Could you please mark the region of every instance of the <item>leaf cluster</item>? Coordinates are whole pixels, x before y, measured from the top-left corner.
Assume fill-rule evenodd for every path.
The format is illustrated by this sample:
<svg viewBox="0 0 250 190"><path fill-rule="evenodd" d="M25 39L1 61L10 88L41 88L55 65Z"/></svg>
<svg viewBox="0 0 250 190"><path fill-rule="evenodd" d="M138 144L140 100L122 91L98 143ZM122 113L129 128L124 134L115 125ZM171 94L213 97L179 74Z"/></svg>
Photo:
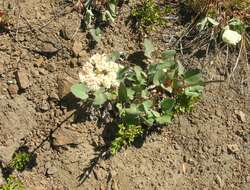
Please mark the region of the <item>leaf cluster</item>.
<svg viewBox="0 0 250 190"><path fill-rule="evenodd" d="M13 176L9 176L7 179L7 183L1 186L0 185L0 190L24 190L24 186L22 182L20 180Z"/></svg>
<svg viewBox="0 0 250 190"><path fill-rule="evenodd" d="M79 7L83 7L84 11L84 20L83 18L86 27L90 29L90 34L92 37L94 41L99 42L101 37L101 31L99 27L95 27L94 24L96 22L114 22L116 15L117 3L118 5L119 0L106 0L102 1L94 0L87 0L85 1L80 1L80 5L77 6Z"/></svg>
<svg viewBox="0 0 250 190"><path fill-rule="evenodd" d="M72 86L71 91L77 97L85 101L90 101L93 106L102 106L108 101L113 104L118 117L117 132L114 140L111 145L111 151L114 155L122 146L133 143L135 139L143 134L144 132L153 127L161 125L165 125L171 122L175 113L190 111L195 103L201 95L203 90L203 82L201 78L201 74L199 70L186 70L179 61L175 59L176 52L173 50L167 50L162 53L161 61L142 66L135 65L131 67L126 67L120 70L117 74L120 84L118 90L110 89L106 89L102 88L94 92L90 92L84 83L76 84ZM145 56L146 58L151 59L154 47L151 41L146 39L144 42Z"/></svg>
<svg viewBox="0 0 250 190"><path fill-rule="evenodd" d="M32 158L32 154L31 153L23 152L17 152L19 153L15 153L11 162L9 166L12 168L17 170L18 171L23 171L27 166L30 162Z"/></svg>
<svg viewBox="0 0 250 190"><path fill-rule="evenodd" d="M167 13L172 12L172 8L166 5L165 6L164 8L160 8L160 6L153 0L142 0L141 4L137 6L135 6L132 10L131 15L137 19L139 24L143 29L150 30L154 29L155 26L163 26L166 24L166 20L164 18L164 14Z"/></svg>

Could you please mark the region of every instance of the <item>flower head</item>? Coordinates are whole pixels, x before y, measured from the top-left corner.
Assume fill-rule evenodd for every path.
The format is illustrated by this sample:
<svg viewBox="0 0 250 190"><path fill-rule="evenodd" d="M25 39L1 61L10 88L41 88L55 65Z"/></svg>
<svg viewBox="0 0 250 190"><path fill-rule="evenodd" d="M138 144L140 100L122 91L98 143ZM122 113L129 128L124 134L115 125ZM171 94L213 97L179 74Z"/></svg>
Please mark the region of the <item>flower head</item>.
<svg viewBox="0 0 250 190"><path fill-rule="evenodd" d="M224 33L223 31L222 40L226 43L227 43L231 45L235 45L240 42L242 37L241 36L238 32L228 29L225 29Z"/></svg>
<svg viewBox="0 0 250 190"><path fill-rule="evenodd" d="M85 83L88 87L90 89L94 91L98 90L99 88L103 87L107 89L112 88L116 88L119 86L119 82L117 79L117 73L122 66L109 59L107 55L103 54L102 55L98 54L95 54L90 58L88 62L85 63L83 67L81 72L79 74L79 78L81 82Z"/></svg>

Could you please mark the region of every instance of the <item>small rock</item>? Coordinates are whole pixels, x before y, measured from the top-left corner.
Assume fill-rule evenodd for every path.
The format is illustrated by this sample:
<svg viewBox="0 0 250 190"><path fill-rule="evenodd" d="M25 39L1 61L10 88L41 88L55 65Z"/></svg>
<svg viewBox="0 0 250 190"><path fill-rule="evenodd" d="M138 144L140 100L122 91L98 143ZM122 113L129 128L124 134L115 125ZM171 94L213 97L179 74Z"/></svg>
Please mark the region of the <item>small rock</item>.
<svg viewBox="0 0 250 190"><path fill-rule="evenodd" d="M73 45L72 50L74 54L74 56L78 56L82 49L82 43L79 41L75 41Z"/></svg>
<svg viewBox="0 0 250 190"><path fill-rule="evenodd" d="M41 111L48 111L50 108L50 106L48 102L44 100L39 107Z"/></svg>
<svg viewBox="0 0 250 190"><path fill-rule="evenodd" d="M78 133L74 131L64 128L61 128L52 135L53 139L53 146L57 146L72 145L76 145L80 143L80 139Z"/></svg>
<svg viewBox="0 0 250 190"><path fill-rule="evenodd" d="M87 58L88 56L87 52L84 50L82 50L81 52L80 50L79 57L83 58Z"/></svg>
<svg viewBox="0 0 250 190"><path fill-rule="evenodd" d="M39 58L35 61L34 66L39 67L41 67L43 65L44 61L42 57Z"/></svg>
<svg viewBox="0 0 250 190"><path fill-rule="evenodd" d="M48 74L48 70L47 72L44 68L39 68L39 73L42 75L47 75Z"/></svg>
<svg viewBox="0 0 250 190"><path fill-rule="evenodd" d="M54 54L54 53L58 52L58 48L57 48L51 43L44 43L40 46L39 51L39 52L47 54Z"/></svg>
<svg viewBox="0 0 250 190"><path fill-rule="evenodd" d="M245 123L246 121L246 117L245 113L241 112L243 111L236 110L235 113L239 120L240 120Z"/></svg>
<svg viewBox="0 0 250 190"><path fill-rule="evenodd" d="M66 78L60 77L58 80L58 94L61 99L70 93L71 86L76 83L78 82L74 79L68 76L64 77Z"/></svg>
<svg viewBox="0 0 250 190"><path fill-rule="evenodd" d="M219 186L221 189L223 186L223 182L220 176L218 175L216 175L215 181Z"/></svg>
<svg viewBox="0 0 250 190"><path fill-rule="evenodd" d="M239 148L237 144L229 144L231 145L227 145L227 148L230 153L235 153L239 151Z"/></svg>
<svg viewBox="0 0 250 190"><path fill-rule="evenodd" d="M115 180L113 180L111 188L113 190L119 190L117 183Z"/></svg>
<svg viewBox="0 0 250 190"><path fill-rule="evenodd" d="M25 89L29 87L30 83L28 76L28 75L27 71L23 68L21 69L17 72L17 80L19 85L21 89Z"/></svg>
<svg viewBox="0 0 250 190"><path fill-rule="evenodd" d="M50 166L47 170L47 174L49 175L52 175L56 173L57 172L57 168L53 166L51 168Z"/></svg>
<svg viewBox="0 0 250 190"><path fill-rule="evenodd" d="M56 93L52 91L51 92L49 96L50 99L52 100L59 101L59 97L58 97L57 93Z"/></svg>
<svg viewBox="0 0 250 190"><path fill-rule="evenodd" d="M55 63L51 63L47 64L47 70L51 72L54 72L56 69L56 67Z"/></svg>
<svg viewBox="0 0 250 190"><path fill-rule="evenodd" d="M12 84L8 86L8 90L11 96L13 96L17 94L18 92L18 86L14 84Z"/></svg>

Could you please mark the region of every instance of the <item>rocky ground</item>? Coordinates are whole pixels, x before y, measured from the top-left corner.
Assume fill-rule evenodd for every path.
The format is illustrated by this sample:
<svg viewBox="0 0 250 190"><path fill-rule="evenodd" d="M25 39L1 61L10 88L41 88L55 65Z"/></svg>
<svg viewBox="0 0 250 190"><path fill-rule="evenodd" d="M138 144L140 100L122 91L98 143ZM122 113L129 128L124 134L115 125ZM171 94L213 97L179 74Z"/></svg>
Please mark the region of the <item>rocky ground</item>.
<svg viewBox="0 0 250 190"><path fill-rule="evenodd" d="M150 135L140 147L133 146L123 150L113 157L105 159L105 155L101 155L106 133L103 127L96 123L94 116L83 122L84 112L74 113L77 107L71 98L64 98L69 92L70 86L78 80L78 72L85 60L95 53L108 53L114 50L122 51L129 54L141 50L141 37L132 30L130 24L125 24L129 14L129 5L124 5L119 11L119 15L116 22L107 27L100 43L94 48L90 47L88 33L79 29L81 18L76 12L70 12L72 6L64 1L44 0L29 0L17 1L11 0L4 2L1 6L11 6L12 26L10 32L0 33L0 160L2 165L7 164L11 159L14 152L21 146L25 146L36 154L36 165L30 169L21 173L15 172L24 184L26 190L89 190L98 189L127 190L131 189L153 190L193 189L210 190L217 189L248 190L250 186L250 105L249 72L246 60L241 60L231 80L219 83L212 83L206 86L205 93L193 112L176 116L174 123ZM211 80L224 79L225 69L236 61L233 55L225 66L225 52L221 52L218 58L192 58L180 57L186 66L201 68L206 79ZM178 15L173 15L168 27L154 32L150 35L159 50L163 50L172 46L176 36L183 28L178 21ZM89 174L85 171L95 166ZM0 171L0 183L4 180Z"/></svg>

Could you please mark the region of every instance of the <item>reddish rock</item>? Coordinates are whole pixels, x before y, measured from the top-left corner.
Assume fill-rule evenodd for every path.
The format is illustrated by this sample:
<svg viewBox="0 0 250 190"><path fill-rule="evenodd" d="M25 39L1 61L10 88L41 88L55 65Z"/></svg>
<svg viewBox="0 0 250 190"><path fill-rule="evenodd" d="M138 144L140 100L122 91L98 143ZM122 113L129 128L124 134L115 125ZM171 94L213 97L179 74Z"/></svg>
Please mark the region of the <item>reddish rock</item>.
<svg viewBox="0 0 250 190"><path fill-rule="evenodd" d="M8 90L11 96L16 95L18 92L18 86L14 84L10 84L12 85L9 85Z"/></svg>
<svg viewBox="0 0 250 190"><path fill-rule="evenodd" d="M18 84L21 89L25 89L29 87L30 83L28 76L28 75L27 71L23 68L21 69L17 72L17 78Z"/></svg>

